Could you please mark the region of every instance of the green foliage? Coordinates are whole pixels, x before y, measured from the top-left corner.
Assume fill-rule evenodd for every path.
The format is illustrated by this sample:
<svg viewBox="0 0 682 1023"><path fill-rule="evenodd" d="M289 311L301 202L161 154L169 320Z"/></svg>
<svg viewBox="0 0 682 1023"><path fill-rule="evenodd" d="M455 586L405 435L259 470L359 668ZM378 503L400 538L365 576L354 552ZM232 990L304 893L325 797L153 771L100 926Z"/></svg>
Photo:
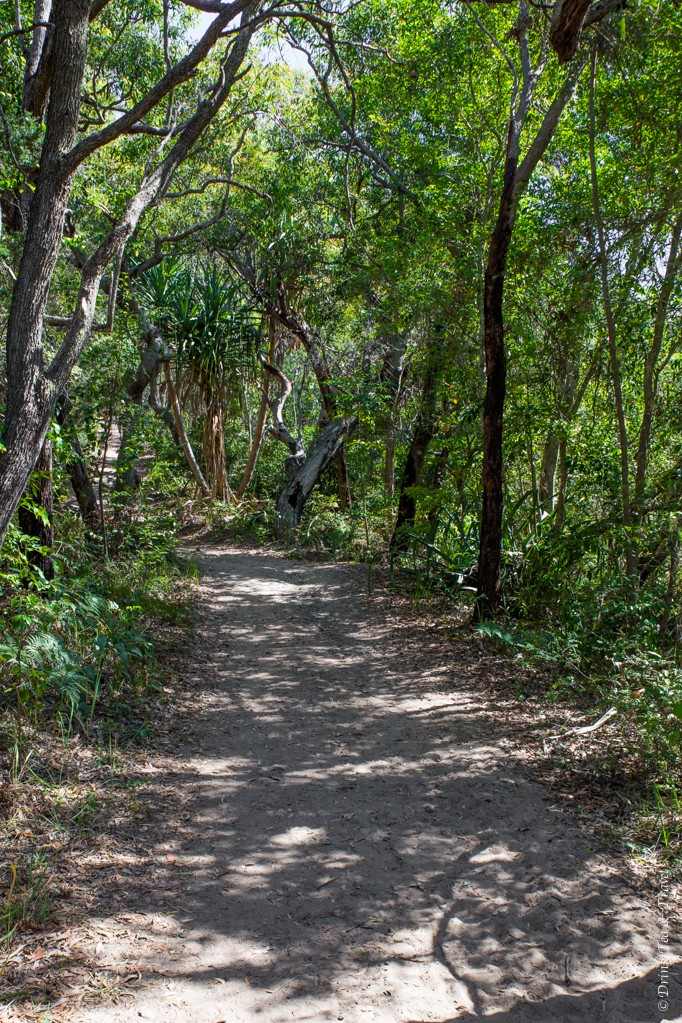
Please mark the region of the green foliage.
<svg viewBox="0 0 682 1023"><path fill-rule="evenodd" d="M15 715L20 744L27 725L48 724L59 720L63 731L76 727L88 733L110 715L115 705L135 705L140 687L143 691L152 661L154 638L150 623L177 620L185 612L176 581L187 569L173 554L173 543L166 516L161 520L137 518L119 545L116 562L103 569L93 557L80 529L63 532L54 581L48 583L31 568L16 532L6 545L2 586L3 626L0 632L0 706Z"/></svg>
<svg viewBox="0 0 682 1023"><path fill-rule="evenodd" d="M145 273L137 289L152 314L161 316L161 324L168 339L174 346L178 371L189 370L196 375L200 384L207 386L224 385L227 378L249 380L253 376L259 335L258 324L261 317L253 304L247 301L239 284L213 267L201 267L195 272L171 259Z"/></svg>

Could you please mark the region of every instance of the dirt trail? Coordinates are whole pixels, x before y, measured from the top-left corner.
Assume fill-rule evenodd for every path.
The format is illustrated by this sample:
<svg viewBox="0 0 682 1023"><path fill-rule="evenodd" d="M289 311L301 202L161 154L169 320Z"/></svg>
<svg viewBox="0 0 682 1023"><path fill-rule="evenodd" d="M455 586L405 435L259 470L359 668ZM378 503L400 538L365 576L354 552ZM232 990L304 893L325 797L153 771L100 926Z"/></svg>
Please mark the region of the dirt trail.
<svg viewBox="0 0 682 1023"><path fill-rule="evenodd" d="M458 666L440 645L404 645L404 635L385 617L387 598L367 598L364 569L318 565L241 552L208 551L203 554L202 604L195 667L208 695L199 713L197 756L176 762L175 781L192 808L193 827L150 833L181 887L170 914L159 891L132 905L142 948L138 989L123 1003L88 1011L86 1023L150 1020L166 1023L379 1021L387 1023L487 1019L500 1023L578 1022L634 1023L682 1019L678 986L665 999L658 996L661 924L614 872L578 825L520 770L498 733L505 731L480 692L458 676Z"/></svg>

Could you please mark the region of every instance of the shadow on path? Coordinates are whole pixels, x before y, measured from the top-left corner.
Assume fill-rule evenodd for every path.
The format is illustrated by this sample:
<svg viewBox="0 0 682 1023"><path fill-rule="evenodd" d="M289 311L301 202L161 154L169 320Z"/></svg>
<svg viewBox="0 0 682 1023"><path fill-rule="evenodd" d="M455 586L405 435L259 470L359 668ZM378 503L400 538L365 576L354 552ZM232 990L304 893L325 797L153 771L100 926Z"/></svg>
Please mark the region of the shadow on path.
<svg viewBox="0 0 682 1023"><path fill-rule="evenodd" d="M192 758L178 756L157 784L174 786L190 807L172 820L149 804L154 826L149 838L160 864L151 886L148 878L125 879L125 909L137 914L139 987L131 1003L91 1012L87 1021L139 1019L243 1023L259 1020L436 1021L487 1019L501 1023L545 1023L552 1020L630 1023L678 1019L681 1008L678 978L667 978L668 995L659 997L662 925L603 860L594 843L542 788L523 775L500 743L502 724L484 698L477 660L463 644L460 660L428 635L407 641L399 625L386 620L386 594L376 601L363 595L364 571L351 567L302 564L255 554L215 552L204 558L203 599L194 671L207 698L197 708L199 741ZM176 929L162 947L153 943L170 919ZM672 932L663 959L674 960Z"/></svg>

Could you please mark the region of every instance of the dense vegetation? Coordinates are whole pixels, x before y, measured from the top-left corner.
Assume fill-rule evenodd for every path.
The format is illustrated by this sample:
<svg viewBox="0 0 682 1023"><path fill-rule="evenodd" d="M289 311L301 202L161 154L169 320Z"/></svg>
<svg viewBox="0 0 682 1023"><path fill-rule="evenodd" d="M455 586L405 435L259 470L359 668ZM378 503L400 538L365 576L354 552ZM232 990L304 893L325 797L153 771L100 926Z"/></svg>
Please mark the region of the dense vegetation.
<svg viewBox="0 0 682 1023"><path fill-rule="evenodd" d="M146 1L0 4L0 305L6 349L0 477L3 630L0 651L7 745L17 772L26 753L28 729L53 720L65 731L114 727L153 676L148 664L160 620L179 614L174 582L185 569L174 553L180 527L197 525L389 566L424 590L439 589L466 605L481 632L543 671L547 691L591 709L614 706L632 745L622 771L654 785L665 805L675 804L682 716L680 532L682 524L682 105L682 10L678 4L564 1L553 4L370 0L358 3Z"/></svg>

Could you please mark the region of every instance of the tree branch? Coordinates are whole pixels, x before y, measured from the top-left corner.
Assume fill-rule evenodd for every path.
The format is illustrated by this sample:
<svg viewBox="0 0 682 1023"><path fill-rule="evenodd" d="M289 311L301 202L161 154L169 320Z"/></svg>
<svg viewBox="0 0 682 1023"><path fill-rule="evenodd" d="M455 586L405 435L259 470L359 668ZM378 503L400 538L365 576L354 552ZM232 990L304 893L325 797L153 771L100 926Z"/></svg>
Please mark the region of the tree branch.
<svg viewBox="0 0 682 1023"><path fill-rule="evenodd" d="M63 158L71 173L92 153L130 131L174 89L195 74L199 65L207 55L221 36L223 30L236 15L255 5L249 0L235 0L227 6L221 5L221 11L192 50L169 71L160 80L147 94L126 113L97 132L90 135L76 144Z"/></svg>
<svg viewBox="0 0 682 1023"><path fill-rule="evenodd" d="M278 398L272 398L264 391L265 396L271 413L273 424L269 432L277 439L286 445L293 457L298 458L305 457L305 453L301 440L294 438L286 426L283 417L284 406L293 389L291 381L286 377L282 370L269 362L260 351L258 357L261 364L267 372L279 382L280 392Z"/></svg>

